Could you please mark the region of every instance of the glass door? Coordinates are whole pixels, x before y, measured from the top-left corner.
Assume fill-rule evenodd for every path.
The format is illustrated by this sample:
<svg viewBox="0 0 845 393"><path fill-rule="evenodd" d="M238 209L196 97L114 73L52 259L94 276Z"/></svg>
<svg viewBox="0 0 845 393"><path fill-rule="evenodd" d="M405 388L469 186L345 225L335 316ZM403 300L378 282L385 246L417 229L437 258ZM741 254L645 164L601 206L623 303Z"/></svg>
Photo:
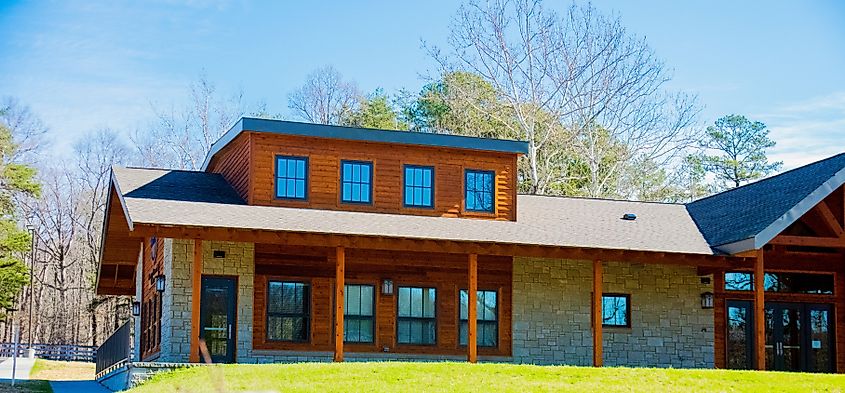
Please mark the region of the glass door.
<svg viewBox="0 0 845 393"><path fill-rule="evenodd" d="M235 359L235 344L234 332L236 328L235 324L236 290L235 279L215 277L202 277L200 324L201 322L200 338L204 340L212 362L217 363L233 363Z"/></svg>
<svg viewBox="0 0 845 393"><path fill-rule="evenodd" d="M726 304L727 310L727 327L726 342L727 362L726 367L730 369L754 369L753 358L753 314L752 301L727 300Z"/></svg>
<svg viewBox="0 0 845 393"><path fill-rule="evenodd" d="M833 319L830 305L806 305L807 323L807 340L806 344L807 366L807 371L820 372L834 372L834 360L832 323Z"/></svg>

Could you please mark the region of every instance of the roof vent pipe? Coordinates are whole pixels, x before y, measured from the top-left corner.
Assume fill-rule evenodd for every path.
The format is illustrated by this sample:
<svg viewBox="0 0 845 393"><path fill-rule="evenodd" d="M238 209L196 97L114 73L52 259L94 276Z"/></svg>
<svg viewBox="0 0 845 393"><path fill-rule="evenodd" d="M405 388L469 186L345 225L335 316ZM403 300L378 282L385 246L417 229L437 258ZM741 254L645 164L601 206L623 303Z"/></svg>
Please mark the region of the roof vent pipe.
<svg viewBox="0 0 845 393"><path fill-rule="evenodd" d="M637 216L636 214L632 213L625 213L622 217L623 220L632 221L636 220Z"/></svg>

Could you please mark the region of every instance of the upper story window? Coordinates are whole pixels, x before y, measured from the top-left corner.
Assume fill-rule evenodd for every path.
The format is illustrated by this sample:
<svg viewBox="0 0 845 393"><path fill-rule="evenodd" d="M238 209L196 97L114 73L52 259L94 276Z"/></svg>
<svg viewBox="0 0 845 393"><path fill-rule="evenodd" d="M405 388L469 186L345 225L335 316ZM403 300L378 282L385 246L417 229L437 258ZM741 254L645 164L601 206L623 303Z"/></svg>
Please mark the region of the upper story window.
<svg viewBox="0 0 845 393"><path fill-rule="evenodd" d="M308 161L306 157L276 156L276 198L303 200L307 199L307 185Z"/></svg>
<svg viewBox="0 0 845 393"><path fill-rule="evenodd" d="M490 212L494 212L494 184L495 172L491 171L473 170L466 170L465 175L465 202L467 211Z"/></svg>
<svg viewBox="0 0 845 393"><path fill-rule="evenodd" d="M434 186L434 167L405 165L404 170L404 205L407 207L419 207L430 208L434 206L434 198L433 194Z"/></svg>
<svg viewBox="0 0 845 393"><path fill-rule="evenodd" d="M345 203L353 203L370 204L372 201L372 162L350 161L341 161L341 201Z"/></svg>
<svg viewBox="0 0 845 393"><path fill-rule="evenodd" d="M602 322L603 326L614 327L630 327L630 318L631 314L630 295L624 294L604 294L602 297Z"/></svg>
<svg viewBox="0 0 845 393"><path fill-rule="evenodd" d="M477 334L476 338L477 346L486 347L496 347L498 339L498 329L497 292L488 290L478 290L476 302L477 323ZM460 290L459 297L459 312L460 316L459 327L459 344L463 346L467 345L468 339L468 290Z"/></svg>
<svg viewBox="0 0 845 393"><path fill-rule="evenodd" d="M303 342L308 340L310 316L310 292L308 283L296 282L270 281L268 285L267 308L267 340Z"/></svg>

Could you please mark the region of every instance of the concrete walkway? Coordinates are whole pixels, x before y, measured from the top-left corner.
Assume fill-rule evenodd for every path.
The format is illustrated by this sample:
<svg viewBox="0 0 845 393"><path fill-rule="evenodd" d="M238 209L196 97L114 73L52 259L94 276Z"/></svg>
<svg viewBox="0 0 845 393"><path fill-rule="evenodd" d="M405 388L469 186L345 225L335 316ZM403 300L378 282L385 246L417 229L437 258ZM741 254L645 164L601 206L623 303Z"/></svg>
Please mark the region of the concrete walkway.
<svg viewBox="0 0 845 393"><path fill-rule="evenodd" d="M89 380L87 381L50 381L51 388L53 389L53 393L110 393L112 392L95 381Z"/></svg>
<svg viewBox="0 0 845 393"><path fill-rule="evenodd" d="M36 359L28 358L17 358L17 366L16 379L23 380L29 379L30 372ZM13 358L6 358L0 365L0 379L12 379Z"/></svg>

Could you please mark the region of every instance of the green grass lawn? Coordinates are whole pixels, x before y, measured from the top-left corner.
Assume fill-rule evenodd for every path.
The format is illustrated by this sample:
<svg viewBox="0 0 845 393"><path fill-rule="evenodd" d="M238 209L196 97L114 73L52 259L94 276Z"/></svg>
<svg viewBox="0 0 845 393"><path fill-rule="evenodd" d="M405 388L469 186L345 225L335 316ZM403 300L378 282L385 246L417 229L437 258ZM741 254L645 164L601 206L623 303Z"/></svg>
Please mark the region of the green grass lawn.
<svg viewBox="0 0 845 393"><path fill-rule="evenodd" d="M845 375L713 370L650 369L640 368L601 368L496 364L383 362L371 363L321 364L317 363L258 365L221 365L188 368L157 375L142 385L132 389L129 393L208 392L285 392L292 391L315 392L342 392L361 391L380 392L403 391L412 392L422 391L465 392L498 391L523 392L529 391L610 392L733 392L845 392Z"/></svg>

